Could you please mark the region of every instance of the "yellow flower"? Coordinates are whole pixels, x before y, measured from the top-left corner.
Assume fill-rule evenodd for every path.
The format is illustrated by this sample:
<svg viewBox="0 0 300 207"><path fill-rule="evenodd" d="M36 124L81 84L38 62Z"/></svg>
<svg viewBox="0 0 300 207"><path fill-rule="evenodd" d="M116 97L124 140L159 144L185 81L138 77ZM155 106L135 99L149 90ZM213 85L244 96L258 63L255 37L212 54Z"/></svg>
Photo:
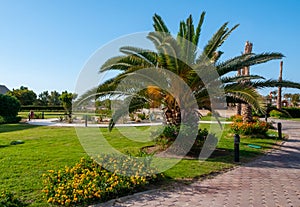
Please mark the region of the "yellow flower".
<svg viewBox="0 0 300 207"><path fill-rule="evenodd" d="M51 197L46 201L49 203L51 203L53 200L53 198Z"/></svg>

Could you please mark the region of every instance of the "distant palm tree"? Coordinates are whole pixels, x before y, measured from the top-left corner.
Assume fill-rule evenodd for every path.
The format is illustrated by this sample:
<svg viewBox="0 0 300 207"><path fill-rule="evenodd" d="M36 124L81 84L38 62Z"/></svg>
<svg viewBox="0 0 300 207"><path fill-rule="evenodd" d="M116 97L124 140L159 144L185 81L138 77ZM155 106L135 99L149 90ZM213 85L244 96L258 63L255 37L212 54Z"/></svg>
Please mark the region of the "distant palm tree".
<svg viewBox="0 0 300 207"><path fill-rule="evenodd" d="M197 108L205 108L213 111L212 105L219 97L212 97L208 88L212 85L223 90L228 103L248 103L256 110L264 111L264 106L263 99L255 88L268 87L274 87L278 85L278 81L272 80L264 80L263 77L255 75L237 76L230 76L230 72L237 71L242 68L263 63L275 59L280 59L284 56L280 53L243 54L222 62L218 61L223 53L218 49L238 26L238 25L228 29L228 23L223 24L212 37L205 46L202 52L199 55L197 48L199 41L202 25L204 20L205 12L203 12L196 26L193 24L193 20L191 15L184 21L180 22L179 30L176 39L171 35L169 30L160 16L156 14L153 17L155 31L148 34L148 38L155 46L155 51L129 46L121 47L120 50L124 55L111 58L102 65L100 72L112 70L118 70L122 72L115 77L108 80L97 87L97 94L96 98L103 97L121 95L128 97L134 97L143 100L144 103L150 101L158 102L165 105L165 116L170 124L179 125L182 121L179 117L185 120L185 114L195 114L196 108L184 107L182 102L169 92L155 85L152 81L140 83L146 85L146 89L140 91L134 90L133 86L124 91L116 91L119 84L128 77L139 72L146 68L151 68L156 70L162 77L166 77L166 84L175 91L176 95L183 97L189 96L179 86L177 82L172 80L161 69L169 71L176 75L187 84L196 100ZM109 128L111 129L115 123L126 111L121 109L116 111L110 123ZM215 77L210 70L208 70L213 67L217 75ZM86 97L95 92L91 90L82 97ZM292 86L292 82L281 81L281 85L288 83ZM293 87L300 87L300 85L293 85ZM141 107L135 105L129 107ZM201 73L201 78L197 75Z"/></svg>
<svg viewBox="0 0 300 207"><path fill-rule="evenodd" d="M287 93L283 95L284 99L288 101L288 105L292 104L291 103L291 99L292 95L291 93Z"/></svg>
<svg viewBox="0 0 300 207"><path fill-rule="evenodd" d="M291 98L291 102L294 107L297 107L299 103L300 99L300 94L293 94Z"/></svg>

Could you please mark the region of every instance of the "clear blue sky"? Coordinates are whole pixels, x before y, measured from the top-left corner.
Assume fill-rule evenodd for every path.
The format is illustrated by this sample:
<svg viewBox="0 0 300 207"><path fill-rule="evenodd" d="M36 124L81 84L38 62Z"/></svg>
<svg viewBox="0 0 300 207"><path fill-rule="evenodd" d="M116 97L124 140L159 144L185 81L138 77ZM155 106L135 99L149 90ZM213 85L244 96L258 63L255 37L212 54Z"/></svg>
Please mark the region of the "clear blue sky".
<svg viewBox="0 0 300 207"><path fill-rule="evenodd" d="M118 37L133 33L152 30L152 17L155 12L161 15L172 32L177 33L179 21L186 19L189 14L193 15L195 23L203 10L207 12L200 44L201 49L211 36L224 22L229 21L231 27L239 22L239 26L220 49L225 52L222 59L233 57L242 53L246 39L253 43L253 52L257 53L273 51L281 52L285 55L284 62L284 78L294 81L300 81L299 55L300 43L300 0L253 0L249 1L231 0L216 1L206 0L167 0L157 1L151 0L147 1L137 0L89 0L85 1L67 0L17 0L0 0L0 84L6 85L9 89L27 86L38 94L46 90L50 91L55 90L60 92L64 90L73 91L80 71L88 59L97 49ZM279 61L274 61L251 69L251 74L259 74L269 78L278 78L279 68Z"/></svg>

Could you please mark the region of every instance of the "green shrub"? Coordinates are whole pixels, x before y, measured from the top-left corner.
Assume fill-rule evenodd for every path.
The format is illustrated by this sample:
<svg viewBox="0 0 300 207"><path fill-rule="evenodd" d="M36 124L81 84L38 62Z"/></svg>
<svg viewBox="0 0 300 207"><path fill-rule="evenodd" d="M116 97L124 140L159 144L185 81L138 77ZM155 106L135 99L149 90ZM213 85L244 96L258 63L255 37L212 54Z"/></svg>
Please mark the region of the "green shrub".
<svg viewBox="0 0 300 207"><path fill-rule="evenodd" d="M0 94L0 116L5 117L3 118L9 117L10 120L12 118L10 117L15 117L17 116L20 109L20 103L17 98L13 97L14 96L4 95Z"/></svg>
<svg viewBox="0 0 300 207"><path fill-rule="evenodd" d="M24 207L28 205L24 203L18 199L17 199L13 193L7 191L4 191L0 192L0 206L3 207Z"/></svg>
<svg viewBox="0 0 300 207"><path fill-rule="evenodd" d="M199 129L194 143L191 148L189 152L188 153L189 155L193 155L197 156L201 152L203 145L207 138L208 137L213 135L209 135L208 131L205 127L204 129Z"/></svg>
<svg viewBox="0 0 300 207"><path fill-rule="evenodd" d="M210 112L209 112L205 115L209 117L212 116L221 117L219 113L216 111L214 113Z"/></svg>
<svg viewBox="0 0 300 207"><path fill-rule="evenodd" d="M205 115L208 116L210 116L208 117L212 116L212 112L209 112Z"/></svg>
<svg viewBox="0 0 300 207"><path fill-rule="evenodd" d="M3 118L5 117L0 116L0 124L2 124L6 123L5 119Z"/></svg>
<svg viewBox="0 0 300 207"><path fill-rule="evenodd" d="M20 122L22 118L18 116L17 117L9 116L5 116L7 117L0 116L0 124L11 123L16 123Z"/></svg>
<svg viewBox="0 0 300 207"><path fill-rule="evenodd" d="M275 110L273 110L270 112L270 116L272 117L279 118L288 118L289 116L285 113Z"/></svg>
<svg viewBox="0 0 300 207"><path fill-rule="evenodd" d="M162 132L155 140L156 144L160 146L161 146L162 149L165 149L171 145L176 139L179 133L180 133L184 136L188 137L191 132L191 127L184 125L180 127L181 128L171 125L173 126L167 125L169 126L165 126ZM209 135L208 131L205 127L204 129L198 129L197 135L195 141L192 146L189 152L187 153L190 155L195 155L199 154L206 139Z"/></svg>
<svg viewBox="0 0 300 207"><path fill-rule="evenodd" d="M98 158L103 165L104 166L98 164L94 160L82 158L81 161L72 167L65 167L64 169L56 171L50 170L45 174L43 175L44 181L44 186L43 191L45 194L48 203L70 206L71 205L87 204L95 202L102 202L114 198L132 193L143 187L151 182L157 181L162 176L154 174L154 169L150 168L146 161L141 161L132 157L116 155L104 155ZM127 171L132 170L137 173L135 175L129 176L121 175L120 169ZM103 166L109 167L107 169L116 169L112 172L106 170Z"/></svg>
<svg viewBox="0 0 300 207"><path fill-rule="evenodd" d="M146 119L146 114L144 113L139 114L137 115L139 119L144 120Z"/></svg>
<svg viewBox="0 0 300 207"><path fill-rule="evenodd" d="M179 128L173 125L167 125L169 126L165 126L163 131L161 135L161 137L163 137L167 138L171 140L175 140L178 134L179 130Z"/></svg>
<svg viewBox="0 0 300 207"><path fill-rule="evenodd" d="M300 108L292 107L284 107L282 108L283 110L288 112L292 118L300 118Z"/></svg>
<svg viewBox="0 0 300 207"><path fill-rule="evenodd" d="M42 119L42 113L34 113L34 118L37 119Z"/></svg>

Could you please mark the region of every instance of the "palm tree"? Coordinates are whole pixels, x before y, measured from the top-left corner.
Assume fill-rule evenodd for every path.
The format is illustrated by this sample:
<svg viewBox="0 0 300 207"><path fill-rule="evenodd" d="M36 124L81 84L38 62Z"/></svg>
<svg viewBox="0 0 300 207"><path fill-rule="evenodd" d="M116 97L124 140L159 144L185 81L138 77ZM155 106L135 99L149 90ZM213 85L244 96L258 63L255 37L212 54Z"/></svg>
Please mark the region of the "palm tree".
<svg viewBox="0 0 300 207"><path fill-rule="evenodd" d="M115 77L108 80L94 89L87 92L83 97L87 97L97 91L96 98L111 96L127 96L128 107L139 107L136 105L133 106L129 103L132 97L142 100L140 103L152 101L159 102L165 105L165 115L169 124L181 125L179 124L191 118L193 123L197 123L198 117L197 108L205 108L214 112L214 103L226 98L227 103L248 103L256 110L264 111L263 99L255 89L261 87L274 87L279 82L271 80L263 81L263 77L255 75L235 76L229 76L230 73L246 67L263 63L276 59L281 59L284 55L277 53L243 54L222 62L219 60L223 52L218 50L229 36L239 25L228 28L228 23L224 23L217 31L208 42L201 53L199 55L197 48L205 15L203 11L196 26L193 23L193 19L191 15L184 21L180 22L179 30L176 39L171 35L169 30L160 16L156 14L153 17L154 25L154 32L150 32L147 37L155 45L156 51L129 46L121 47L120 50L124 55L111 58L102 65L100 72L104 72L112 70L119 70L121 73ZM119 118L128 111L121 108L115 112L108 127L111 129ZM132 81L130 77L139 74L134 78L143 77L138 83ZM188 93L182 88L180 82L186 84L191 92ZM194 96L196 106L188 103L190 96ZM160 81L160 86L155 82L158 77ZM121 82L124 90L119 90ZM177 79L173 77L169 74L176 74ZM153 71L160 76L152 74ZM279 83L283 86L286 82ZM258 81L250 81L258 78ZM289 82L291 87L293 82ZM144 70L148 68L152 70Z"/></svg>

